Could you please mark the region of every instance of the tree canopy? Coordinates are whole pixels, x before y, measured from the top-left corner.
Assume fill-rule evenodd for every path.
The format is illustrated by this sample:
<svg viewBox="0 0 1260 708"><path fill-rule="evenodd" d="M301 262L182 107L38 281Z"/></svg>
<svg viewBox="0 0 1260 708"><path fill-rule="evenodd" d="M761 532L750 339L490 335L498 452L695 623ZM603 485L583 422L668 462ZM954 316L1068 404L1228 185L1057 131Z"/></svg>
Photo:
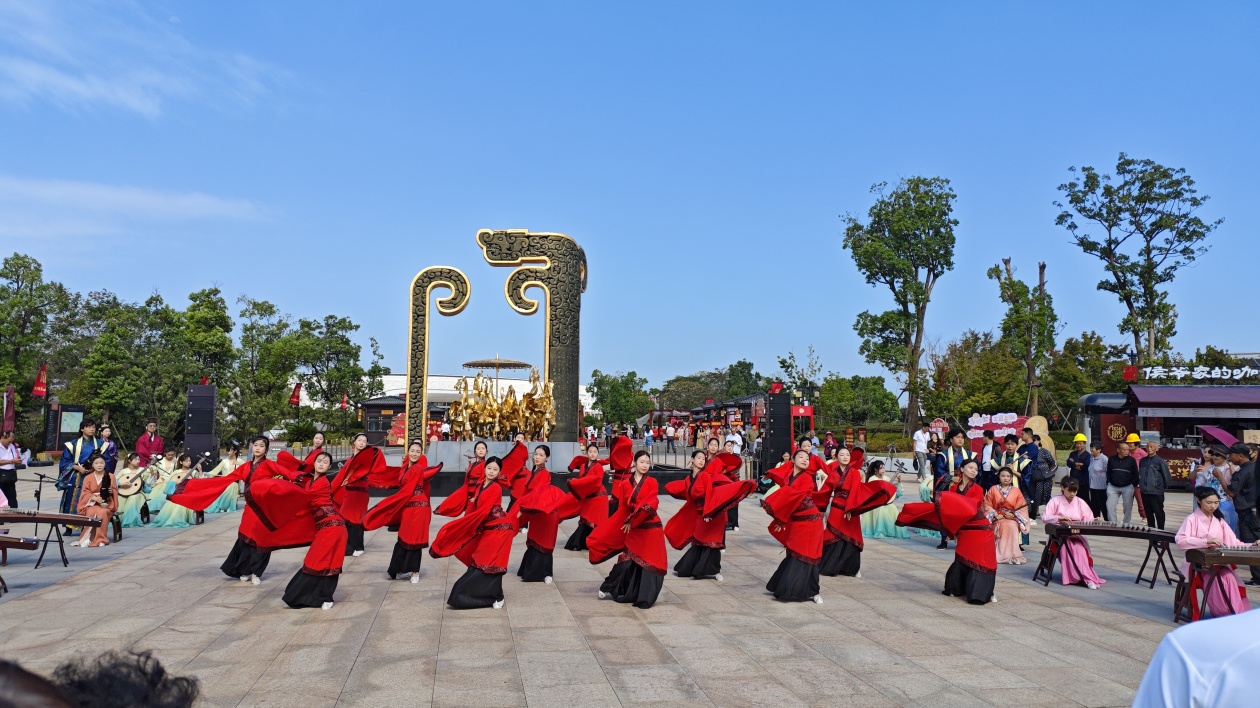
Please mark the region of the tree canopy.
<svg viewBox="0 0 1260 708"><path fill-rule="evenodd" d="M881 313L864 311L857 316L854 329L862 340L859 350L868 363L880 364L893 373L908 398L904 430L908 436L917 423L921 385L920 368L923 355L927 307L936 284L941 276L952 269L955 243L954 228L959 222L951 216L955 194L947 178L910 177L902 180L888 193L886 183L875 184L871 191L879 196L868 211L866 224L850 214L845 217L844 248L850 251L856 266L870 285L887 288L895 306Z"/></svg>
<svg viewBox="0 0 1260 708"><path fill-rule="evenodd" d="M634 371L605 374L597 369L592 372L591 381L586 388L594 399L595 405L603 415L605 421L617 424L630 423L647 413L652 407L652 402L645 388L648 379L640 377Z"/></svg>

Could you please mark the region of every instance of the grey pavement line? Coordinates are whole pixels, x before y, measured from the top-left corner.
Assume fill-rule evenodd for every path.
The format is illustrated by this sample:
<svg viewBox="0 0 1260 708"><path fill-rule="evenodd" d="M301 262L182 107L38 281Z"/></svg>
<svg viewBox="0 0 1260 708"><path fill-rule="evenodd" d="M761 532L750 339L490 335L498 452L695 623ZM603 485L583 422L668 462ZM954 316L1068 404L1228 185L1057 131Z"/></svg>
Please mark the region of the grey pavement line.
<svg viewBox="0 0 1260 708"><path fill-rule="evenodd" d="M625 705L616 691L616 687L614 686L605 666L599 659L598 655L594 652L586 635L579 627L578 632L587 648L587 651L591 653L592 657L600 668L601 673L612 690L618 705L623 706ZM570 617L574 617L573 613L573 609L569 604L563 593L561 593L559 584L555 583L556 592L564 606ZM557 536L557 548L563 549L563 545L559 543L560 534L558 529ZM518 673L520 669L518 656ZM525 697L528 705L528 696ZM642 611L635 607L636 611ZM522 674L522 686L524 680Z"/></svg>

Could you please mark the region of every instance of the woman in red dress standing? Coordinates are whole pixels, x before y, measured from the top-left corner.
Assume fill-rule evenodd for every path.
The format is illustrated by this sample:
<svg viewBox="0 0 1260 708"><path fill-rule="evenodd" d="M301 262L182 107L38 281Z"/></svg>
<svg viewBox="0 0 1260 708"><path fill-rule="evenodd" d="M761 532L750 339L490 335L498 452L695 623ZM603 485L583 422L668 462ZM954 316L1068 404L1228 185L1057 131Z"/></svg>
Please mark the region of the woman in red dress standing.
<svg viewBox="0 0 1260 708"><path fill-rule="evenodd" d="M860 457L851 461L849 469L837 468L835 473L844 477L830 480L835 489L826 523L826 536L823 557L820 567L820 574L830 577L841 575L852 577L860 577L861 554L864 548L864 540L861 528L861 515L882 506L895 497L896 489L890 482L880 480L862 481L861 460L865 457ZM845 458L843 447L837 458Z"/></svg>
<svg viewBox="0 0 1260 708"><path fill-rule="evenodd" d="M409 444L407 456L398 470L400 485L398 492L383 500L366 513L364 520L364 530L372 530L387 526L398 526L398 535L387 571L391 579L409 575L412 583L418 583L423 551L429 544L429 530L431 519L430 491L429 482L442 468L441 464L430 467L422 453L424 444L416 439Z"/></svg>
<svg viewBox="0 0 1260 708"><path fill-rule="evenodd" d="M569 537L564 548L573 551L584 551L588 549L587 538L597 525L608 518L608 493L604 485L604 468L598 459L599 449L598 445L593 443L586 445L586 457L577 457L569 464L569 471L577 473L569 478L568 486L573 499L568 499L559 511L560 518L570 518L575 512L579 518L577 528Z"/></svg>
<svg viewBox="0 0 1260 708"><path fill-rule="evenodd" d="M310 534L306 541L310 544L302 566L288 583L282 600L292 608L317 607L327 610L333 608L333 597L342 571L347 532L346 523L333 500L328 475L333 460L328 452L320 451L312 460L312 470L299 475L294 482L273 478L261 480L254 485L253 497L267 522L279 529L309 517L313 522L313 528L306 526Z"/></svg>
<svg viewBox="0 0 1260 708"><path fill-rule="evenodd" d="M469 500L475 492L481 485L488 447L485 442L479 440L474 445L474 453L465 474L464 484L450 494L434 511L439 515L450 517L457 517L466 512Z"/></svg>
<svg viewBox="0 0 1260 708"><path fill-rule="evenodd" d="M994 531L982 505L974 497L954 492L942 492L936 502L917 502L904 505L896 523L900 526L908 526L937 531L957 538L956 557L947 572L942 594L957 597L962 596L971 604L984 604L997 601L994 592L997 568Z"/></svg>
<svg viewBox="0 0 1260 708"><path fill-rule="evenodd" d="M513 484L513 495L518 502L513 512L519 516L519 526L528 528L526 543L527 547L520 564L518 575L523 582L553 582L553 554L556 541L559 520L557 510L565 499L564 493L551 484L551 477L546 465L551 449L546 445L537 445L532 454L532 470L518 474ZM518 448L524 449L524 443L518 443Z"/></svg>
<svg viewBox="0 0 1260 708"><path fill-rule="evenodd" d="M487 607L502 608L504 604L502 580L508 562L512 540L518 531L516 525L502 508L503 487L497 482L502 462L497 456L485 459L481 484L473 491L467 505L468 509L464 516L443 526L436 535L429 552L432 557L441 558L453 555L468 566L468 570L454 583L447 601L449 606L456 609Z"/></svg>
<svg viewBox="0 0 1260 708"><path fill-rule="evenodd" d="M736 468L743 463L738 456L719 453L709 461L705 452L697 449L691 456L692 470L688 477L665 485L666 492L685 502L666 524L664 536L675 549L680 550L688 544L692 545L674 567L675 575L696 579L711 578L721 582L721 552L725 547L725 534L727 510L747 497L757 486L751 479L733 483L726 475L727 470Z"/></svg>
<svg viewBox="0 0 1260 708"><path fill-rule="evenodd" d="M296 470L289 470L266 459L270 440L263 436L257 436L250 441L251 459L229 474L211 478L187 478L178 484L168 500L195 511L202 511L214 504L230 484L244 481L246 506L240 521L237 540L220 569L228 576L258 585L269 562L271 552L278 549L305 546L310 540L303 541L303 524L291 524L284 529L268 527L259 516L258 509L250 489L259 481L274 477L280 477L291 480L296 476Z"/></svg>
<svg viewBox="0 0 1260 708"><path fill-rule="evenodd" d="M639 450L633 458L633 476L616 484L612 492L618 500L618 512L600 523L588 538L588 556L592 564L598 564L618 555L618 560L600 587L598 595L601 599L610 596L617 602L630 603L641 609L648 609L657 601L666 574L667 558L662 523L658 514L658 482L648 474L652 464L649 452Z"/></svg>
<svg viewBox="0 0 1260 708"><path fill-rule="evenodd" d="M352 440L352 455L342 466L332 483L332 495L346 521L347 529L347 542L344 555L362 556L364 552L364 536L363 521L369 502L369 491L374 479L379 480L388 472L385 457L378 448L368 446L366 433L357 433Z"/></svg>
<svg viewBox="0 0 1260 708"><path fill-rule="evenodd" d="M799 449L793 454L791 466L779 466L766 473L780 487L761 501L762 507L772 518L768 531L785 547L786 555L765 587L778 599L785 601L813 601L821 605L819 570L823 549L824 518L815 501L815 495L827 482L827 473L807 450Z"/></svg>

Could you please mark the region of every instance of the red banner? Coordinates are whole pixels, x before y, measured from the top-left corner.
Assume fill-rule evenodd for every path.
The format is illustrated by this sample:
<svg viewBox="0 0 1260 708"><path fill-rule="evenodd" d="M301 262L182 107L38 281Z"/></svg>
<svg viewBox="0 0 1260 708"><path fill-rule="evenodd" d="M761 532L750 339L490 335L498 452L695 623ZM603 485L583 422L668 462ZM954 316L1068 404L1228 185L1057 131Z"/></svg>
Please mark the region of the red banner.
<svg viewBox="0 0 1260 708"><path fill-rule="evenodd" d="M32 392L33 397L47 397L47 364L43 363L41 366L33 387Z"/></svg>
<svg viewBox="0 0 1260 708"><path fill-rule="evenodd" d="M294 387L288 403L294 406L299 406L301 401L300 394L302 384L299 381Z"/></svg>
<svg viewBox="0 0 1260 708"><path fill-rule="evenodd" d="M200 384L198 385L205 386L209 384L209 378L207 375L203 375L200 380Z"/></svg>
<svg viewBox="0 0 1260 708"><path fill-rule="evenodd" d="M348 397L348 390L343 390L343 396L340 405L340 409L344 411L347 409Z"/></svg>

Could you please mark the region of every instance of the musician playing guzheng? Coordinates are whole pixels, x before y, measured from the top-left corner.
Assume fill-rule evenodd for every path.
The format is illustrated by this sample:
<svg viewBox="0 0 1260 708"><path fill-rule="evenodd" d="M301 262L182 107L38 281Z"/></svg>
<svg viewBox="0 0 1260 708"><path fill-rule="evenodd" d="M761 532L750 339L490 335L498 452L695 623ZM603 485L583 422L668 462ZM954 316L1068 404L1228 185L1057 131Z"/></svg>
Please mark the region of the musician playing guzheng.
<svg viewBox="0 0 1260 708"><path fill-rule="evenodd" d="M1097 589L1107 581L1099 577L1094 570L1088 543L1084 537L1075 534L1060 536L1059 556L1062 569L1062 581L1064 585L1082 584L1091 589ZM1062 495L1051 498L1042 516L1046 523L1058 524L1064 522L1093 522L1095 518L1088 504L1078 495L1079 485L1076 479L1065 477L1060 484Z"/></svg>
<svg viewBox="0 0 1260 708"><path fill-rule="evenodd" d="M1214 488L1202 486L1195 488L1194 493L1197 509L1185 518L1176 535L1176 545L1183 551L1191 549L1213 549L1225 546L1243 546L1242 542L1237 538L1219 510L1220 498ZM1250 609L1248 602L1242 598L1239 589L1239 582L1232 565L1218 565L1207 568L1207 575L1202 579L1208 610L1215 617L1236 614ZM1188 562L1183 562L1183 572L1188 576L1190 571Z"/></svg>
<svg viewBox="0 0 1260 708"><path fill-rule="evenodd" d="M108 534L112 517L117 510L118 502L115 483L112 474L106 471L106 459L101 453L93 453L86 462L89 471L83 478L78 499L77 514L101 519L101 525L92 529L84 529L84 537L81 543L84 547L90 546L97 547L109 544Z"/></svg>

